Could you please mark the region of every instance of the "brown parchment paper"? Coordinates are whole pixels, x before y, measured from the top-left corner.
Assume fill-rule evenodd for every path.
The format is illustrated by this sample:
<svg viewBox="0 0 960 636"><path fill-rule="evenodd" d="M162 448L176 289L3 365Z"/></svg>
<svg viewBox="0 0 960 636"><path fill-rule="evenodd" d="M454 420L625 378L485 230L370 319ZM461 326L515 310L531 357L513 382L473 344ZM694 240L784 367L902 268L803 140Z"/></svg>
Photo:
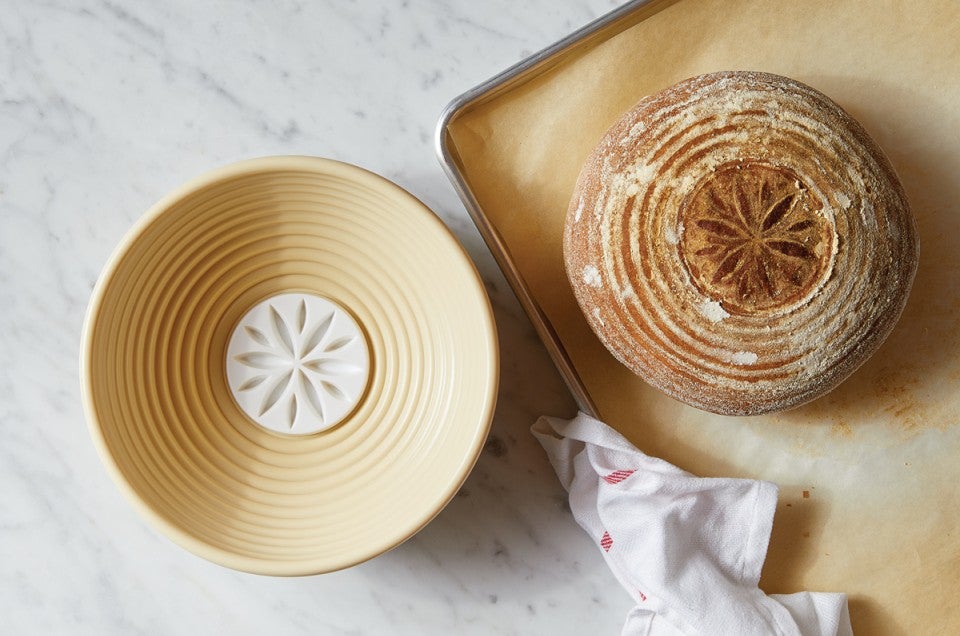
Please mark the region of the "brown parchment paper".
<svg viewBox="0 0 960 636"><path fill-rule="evenodd" d="M644 450L698 474L763 478L781 485L781 497L761 586L768 592L847 591L857 634L960 634L960 311L960 15L960 2L945 0L910 2L843 0L683 0L658 4L653 15L603 42L584 44L551 69L461 113L447 128L460 166L484 214L503 240L527 287L551 324L604 419ZM890 157L905 186L920 228L921 263L906 313L881 351L831 395L793 411L755 418L723 418L684 406L650 388L615 361L588 330L564 275L561 240L565 212L581 163L609 125L638 99L689 76L724 69L755 69L788 75L820 89L859 119Z"/></svg>

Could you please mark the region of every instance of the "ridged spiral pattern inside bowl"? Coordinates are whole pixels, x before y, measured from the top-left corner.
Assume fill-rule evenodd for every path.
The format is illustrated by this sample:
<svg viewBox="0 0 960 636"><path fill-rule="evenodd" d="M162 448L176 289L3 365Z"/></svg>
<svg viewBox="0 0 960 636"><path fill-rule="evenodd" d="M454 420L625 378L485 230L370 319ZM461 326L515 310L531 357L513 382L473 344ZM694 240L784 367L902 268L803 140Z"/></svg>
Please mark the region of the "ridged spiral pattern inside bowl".
<svg viewBox="0 0 960 636"><path fill-rule="evenodd" d="M790 408L814 398L841 382L881 344L902 311L916 268L917 238L909 206L892 167L861 126L824 95L795 81L763 73L731 72L694 77L643 100L612 127L584 166L567 217L564 250L568 275L590 325L617 358L656 387L694 406L726 414L752 414ZM786 262L810 259L801 281L780 280L779 299L751 300L714 295L728 278L705 276L690 265L698 264L697 248L710 249L709 237L691 246L692 233L716 228L720 243L736 224L717 212L724 205L737 217L737 194L771 197L761 211L773 210L778 199L771 183L798 202L789 214L771 213L769 240L783 251L772 254ZM692 206L722 180L731 197L713 202L712 218L700 218ZM767 225L757 216L758 234Z"/></svg>
<svg viewBox="0 0 960 636"><path fill-rule="evenodd" d="M487 298L470 262L441 222L415 199L387 181L352 166L319 159L279 158L237 164L203 179L160 203L117 253L98 289L85 334L87 404L105 459L139 505L171 537L202 556L234 568L273 574L304 574L339 569L380 553L409 537L440 510L472 468L488 429L496 392L497 364L495 334ZM265 298L291 291L316 294L348 307L366 332L372 365L368 391L352 415L332 430L301 438L278 436L255 425L237 408L226 383L224 357L230 333L245 312Z"/></svg>

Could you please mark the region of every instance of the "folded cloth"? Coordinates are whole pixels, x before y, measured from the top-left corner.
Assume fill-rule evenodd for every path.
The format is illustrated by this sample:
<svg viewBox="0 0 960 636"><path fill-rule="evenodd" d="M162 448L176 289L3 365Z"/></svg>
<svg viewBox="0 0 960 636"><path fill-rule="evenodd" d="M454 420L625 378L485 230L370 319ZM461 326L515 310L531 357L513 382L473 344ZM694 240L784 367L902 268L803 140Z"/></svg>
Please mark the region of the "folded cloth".
<svg viewBox="0 0 960 636"><path fill-rule="evenodd" d="M664 461L645 455L609 426L582 413L572 420L542 417L532 427L569 495L570 507L578 523L593 537L614 574L638 604L629 614L622 632L623 636L657 636L664 635L747 636L756 635L837 636L852 635L845 594L804 592L786 595L767 595L757 587L768 545L778 492L774 483L753 480L725 478L698 478Z"/></svg>

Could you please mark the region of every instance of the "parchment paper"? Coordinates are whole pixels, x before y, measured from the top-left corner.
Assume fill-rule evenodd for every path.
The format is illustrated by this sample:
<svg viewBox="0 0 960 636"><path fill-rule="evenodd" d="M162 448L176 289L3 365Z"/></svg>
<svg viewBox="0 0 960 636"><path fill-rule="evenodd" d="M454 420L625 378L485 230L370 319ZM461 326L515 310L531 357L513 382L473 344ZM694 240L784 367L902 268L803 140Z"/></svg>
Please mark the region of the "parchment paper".
<svg viewBox="0 0 960 636"><path fill-rule="evenodd" d="M767 592L844 591L851 595L851 613L857 634L960 634L960 272L960 2L945 0L910 2L718 0L683 0L656 5L658 12L605 42L584 45L553 69L459 116L448 129L463 169L482 210L503 239L524 280L557 333L602 417L645 451L702 475L745 476L772 480L781 486L781 497L762 585ZM788 75L822 90L860 120L892 160L907 190L920 230L921 261L913 292L901 322L878 354L831 395L793 411L755 418L723 418L686 407L648 387L611 357L586 326L564 275L560 241L565 213L580 165L609 125L638 99L689 76L724 69L755 69Z"/></svg>

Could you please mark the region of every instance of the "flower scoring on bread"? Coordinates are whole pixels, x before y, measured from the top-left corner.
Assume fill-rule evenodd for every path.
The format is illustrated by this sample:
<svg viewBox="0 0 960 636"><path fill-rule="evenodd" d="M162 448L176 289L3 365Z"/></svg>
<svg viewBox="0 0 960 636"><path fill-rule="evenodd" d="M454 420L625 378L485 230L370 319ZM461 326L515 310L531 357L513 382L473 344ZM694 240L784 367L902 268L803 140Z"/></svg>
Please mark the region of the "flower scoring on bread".
<svg viewBox="0 0 960 636"><path fill-rule="evenodd" d="M877 349L901 313L917 266L916 230L904 192L883 153L854 120L822 93L788 78L757 72L723 72L692 78L643 99L608 130L582 168L567 209L563 253L570 284L589 326L614 357L651 385L694 407L728 415L754 415L795 407L831 390Z"/></svg>
<svg viewBox="0 0 960 636"><path fill-rule="evenodd" d="M820 213L824 204L787 168L758 161L734 161L720 166L701 181L682 205L679 222L683 227L679 250L694 282L709 297L719 299L725 310L735 314L751 314L789 307L809 295L829 271L834 235L831 222Z"/></svg>

